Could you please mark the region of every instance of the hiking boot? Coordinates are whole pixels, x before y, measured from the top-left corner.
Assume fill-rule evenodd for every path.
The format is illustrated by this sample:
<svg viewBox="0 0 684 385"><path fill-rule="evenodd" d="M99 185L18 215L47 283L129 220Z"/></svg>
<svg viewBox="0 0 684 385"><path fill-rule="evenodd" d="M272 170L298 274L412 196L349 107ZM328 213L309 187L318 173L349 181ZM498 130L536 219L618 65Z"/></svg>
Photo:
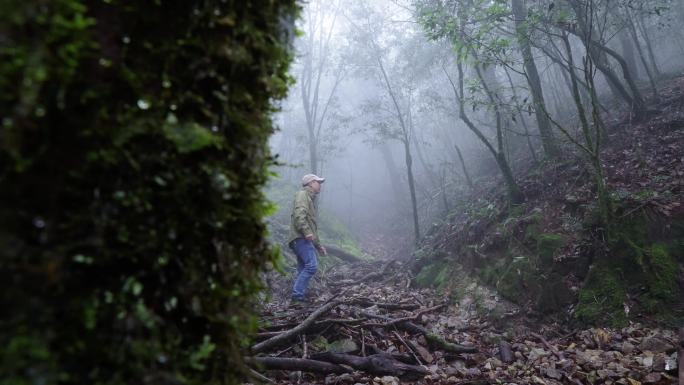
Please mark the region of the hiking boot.
<svg viewBox="0 0 684 385"><path fill-rule="evenodd" d="M310 305L310 302L303 298L292 298L290 302L290 307L305 307Z"/></svg>

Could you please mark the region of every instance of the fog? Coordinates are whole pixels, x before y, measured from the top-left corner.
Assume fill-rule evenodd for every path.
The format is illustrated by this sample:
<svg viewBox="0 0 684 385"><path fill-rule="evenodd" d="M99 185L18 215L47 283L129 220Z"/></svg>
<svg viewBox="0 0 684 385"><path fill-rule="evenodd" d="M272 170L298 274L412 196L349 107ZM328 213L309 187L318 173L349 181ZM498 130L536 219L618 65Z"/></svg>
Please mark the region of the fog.
<svg viewBox="0 0 684 385"><path fill-rule="evenodd" d="M684 11L682 1L582 1L588 11L582 17L573 6L580 2L527 1L524 5L529 15L539 16L526 30L545 103L536 101L529 82L530 75L509 1L335 1L313 0L304 4L294 45L295 62L290 70L294 84L274 119L278 128L269 145L278 162L268 195L277 205L283 227L291 209L291 192L298 188L302 175L312 172L326 178L319 201L319 210L343 222L366 250L399 257L409 253L418 233L422 238L432 226L457 212L471 190L468 177L476 187L497 187L505 182L493 151L503 154L514 176L546 158L548 151L538 119L550 118L551 136L559 145L572 147L572 137L580 139L577 109L573 101L572 81L576 75L584 107L589 111L592 105L586 73L591 73L599 106L609 119L629 109L628 103L620 98L620 86L627 90L625 98L635 98L634 92L619 74L619 84L612 84L604 73L586 66L587 51L581 34L574 34L585 20L590 20L593 35L588 38L597 40L626 61L641 88L648 90L650 78L680 70L684 56L681 22ZM458 62L462 63L464 114L492 145L491 149L459 115ZM566 35L574 58L574 74L561 37ZM611 55L608 59L607 66L620 74L621 64ZM634 35L622 16L629 14L636 28ZM411 177L414 191L417 230L413 215ZM462 22L460 31L453 28L454 22ZM641 42L641 58L634 42ZM569 136L561 132L557 125L568 131ZM463 164L456 148L462 152ZM411 159L409 175L408 153Z"/></svg>

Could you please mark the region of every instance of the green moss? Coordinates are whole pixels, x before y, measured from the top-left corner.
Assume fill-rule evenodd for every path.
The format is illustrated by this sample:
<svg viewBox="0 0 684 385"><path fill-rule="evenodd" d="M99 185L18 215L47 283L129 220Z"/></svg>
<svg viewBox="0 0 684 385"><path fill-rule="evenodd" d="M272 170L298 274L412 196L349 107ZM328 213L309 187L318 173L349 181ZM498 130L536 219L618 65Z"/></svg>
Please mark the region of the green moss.
<svg viewBox="0 0 684 385"><path fill-rule="evenodd" d="M644 271L648 287L648 291L644 296L643 305L649 312L666 311L679 297L679 289L677 281L677 275L678 265L676 261L669 253L666 247L661 244L654 244L646 255L648 259L644 267Z"/></svg>
<svg viewBox="0 0 684 385"><path fill-rule="evenodd" d="M580 321L588 324L605 323L615 326L621 326L627 324L627 317L624 312L623 303L626 298L626 288L620 275L620 270L613 267L596 267L591 270L583 288L580 290L577 308L575 315Z"/></svg>
<svg viewBox="0 0 684 385"><path fill-rule="evenodd" d="M556 251L565 245L567 241L563 235L551 233L546 234L542 234L537 237L537 251L541 261L543 265L550 266L553 262L554 255Z"/></svg>
<svg viewBox="0 0 684 385"><path fill-rule="evenodd" d="M420 287L434 287L441 288L448 283L448 280L450 276L450 268L445 261L440 262L424 266L415 278L415 283Z"/></svg>

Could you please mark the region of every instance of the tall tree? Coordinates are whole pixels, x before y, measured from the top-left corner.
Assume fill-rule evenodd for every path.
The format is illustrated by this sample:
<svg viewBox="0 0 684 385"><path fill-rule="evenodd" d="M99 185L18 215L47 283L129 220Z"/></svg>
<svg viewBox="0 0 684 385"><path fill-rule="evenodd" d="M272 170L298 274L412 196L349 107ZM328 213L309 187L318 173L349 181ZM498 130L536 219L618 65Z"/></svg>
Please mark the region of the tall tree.
<svg viewBox="0 0 684 385"><path fill-rule="evenodd" d="M418 8L421 25L432 39L446 39L453 47L456 54L455 58L458 75L455 83L445 66L443 70L448 79L458 104L459 116L466 125L485 146L493 156L503 177L508 192L509 200L513 205L524 202L524 197L516 181L506 155L504 136L503 107L501 101L485 75L484 69L497 63L499 58L492 56L490 41L482 41L494 28L493 24L482 25L481 20L498 20L505 12L498 3L492 4L476 1L457 1L450 3L448 7L438 2L428 1L419 4ZM469 99L464 90L464 65L469 61L477 76L480 92L486 97L485 106L493 111L495 120L495 139L491 139L473 122L466 112L465 106ZM478 102L473 104L473 108L483 103Z"/></svg>
<svg viewBox="0 0 684 385"><path fill-rule="evenodd" d="M330 109L334 106L337 90L344 77L346 70L343 60L338 57L336 63L331 43L340 10L339 2L333 3L321 0L315 0L308 3L305 8L306 24L306 37L299 42L298 49L301 60L299 75L299 83L302 105L304 110L307 132L310 172L316 173L320 172L321 153L320 148L323 137L330 128Z"/></svg>
<svg viewBox="0 0 684 385"><path fill-rule="evenodd" d="M355 11L362 23L353 23L356 33L356 39L366 48L362 59L366 63L360 64L373 69L370 74L385 96L379 100L367 100L365 110L376 119L372 125L377 136L384 139L398 140L402 145L404 152L405 167L411 201L412 214L415 243L420 240L420 229L413 160L412 145L414 132L410 116L414 107L412 100L415 87L413 80L415 76L417 53L410 37L418 34L406 35L411 31L394 29L394 41L399 44L392 53L395 59L392 63L392 67L388 68L387 61L388 51L393 50L388 46L383 46L378 41L383 34L388 32L382 29L387 27L381 15L367 4L358 7Z"/></svg>
<svg viewBox="0 0 684 385"><path fill-rule="evenodd" d="M516 35L520 52L523 59L526 77L529 85L535 108L535 115L537 122L545 155L549 158L553 158L558 156L560 151L554 139L549 119L544 112L546 108L542 87L538 72L529 41L530 37L526 22L527 15L527 11L522 0L511 0L513 15L515 23Z"/></svg>

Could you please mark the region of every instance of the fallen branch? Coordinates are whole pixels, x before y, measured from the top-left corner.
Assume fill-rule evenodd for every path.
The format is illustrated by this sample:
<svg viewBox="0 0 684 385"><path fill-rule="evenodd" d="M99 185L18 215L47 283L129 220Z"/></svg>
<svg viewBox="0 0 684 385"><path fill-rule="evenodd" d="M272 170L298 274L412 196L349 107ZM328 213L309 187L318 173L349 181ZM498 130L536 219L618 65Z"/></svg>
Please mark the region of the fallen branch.
<svg viewBox="0 0 684 385"><path fill-rule="evenodd" d="M331 373L339 374L352 372L352 370L336 364L317 360L297 358L265 357L245 357L245 362L249 365L268 370L278 370L301 371L322 373L326 374Z"/></svg>
<svg viewBox="0 0 684 385"><path fill-rule="evenodd" d="M273 384L277 384L275 381L250 368L249 371L249 375L255 379L263 382Z"/></svg>
<svg viewBox="0 0 684 385"><path fill-rule="evenodd" d="M358 370L362 370L374 375L390 375L400 377L421 377L430 373L427 369L421 366L405 364L396 360L389 354L376 354L365 357L359 357L354 355L326 352L312 355L313 359L339 364L346 365Z"/></svg>
<svg viewBox="0 0 684 385"><path fill-rule="evenodd" d="M366 318L361 318L357 319L329 319L317 321L315 323L309 330L316 330L323 327L333 324L346 324L351 325L361 323L367 320ZM261 332L256 335L256 339L263 339L272 338L285 332L281 330L279 331L271 331ZM300 325L297 323L287 323L289 324L274 325L269 327L269 329L275 329L279 326L281 328L291 328Z"/></svg>
<svg viewBox="0 0 684 385"><path fill-rule="evenodd" d="M363 326L385 327L408 321L415 321L419 319L424 314L438 310L446 306L446 304L442 304L429 308L423 309L415 314L411 316L400 318L395 319L391 319L387 317L379 316L372 315L364 312L362 314L368 317L377 318L382 319L387 321L384 323L368 323Z"/></svg>
<svg viewBox="0 0 684 385"><path fill-rule="evenodd" d="M421 305L410 303L385 303L375 302L365 299L359 299L352 302L352 304L369 307L371 306L375 306L386 309L391 310L413 310L418 309Z"/></svg>
<svg viewBox="0 0 684 385"><path fill-rule="evenodd" d="M290 339L302 333L315 324L316 319L317 319L335 307L342 303L342 301L332 301L320 307L312 313L301 323L297 326L287 331L270 338L267 340L258 343L252 346L251 350L254 354L263 352L286 342Z"/></svg>
<svg viewBox="0 0 684 385"><path fill-rule="evenodd" d="M371 314L366 312L360 312L361 315L370 318L382 319L386 323L366 323L360 326L367 327L383 327L395 325L398 328L413 333L422 334L426 339L429 344L447 352L456 353L476 353L478 348L451 343L438 335L430 332L423 327L413 323L406 319L392 319L384 316ZM425 312L430 311L445 305L444 304L432 308L424 309ZM421 312L409 318L417 318L422 315Z"/></svg>
<svg viewBox="0 0 684 385"><path fill-rule="evenodd" d="M564 355L560 352L553 346L542 336L539 334L532 332L529 334L540 340L546 348L552 351L560 360L564 360L565 359Z"/></svg>

